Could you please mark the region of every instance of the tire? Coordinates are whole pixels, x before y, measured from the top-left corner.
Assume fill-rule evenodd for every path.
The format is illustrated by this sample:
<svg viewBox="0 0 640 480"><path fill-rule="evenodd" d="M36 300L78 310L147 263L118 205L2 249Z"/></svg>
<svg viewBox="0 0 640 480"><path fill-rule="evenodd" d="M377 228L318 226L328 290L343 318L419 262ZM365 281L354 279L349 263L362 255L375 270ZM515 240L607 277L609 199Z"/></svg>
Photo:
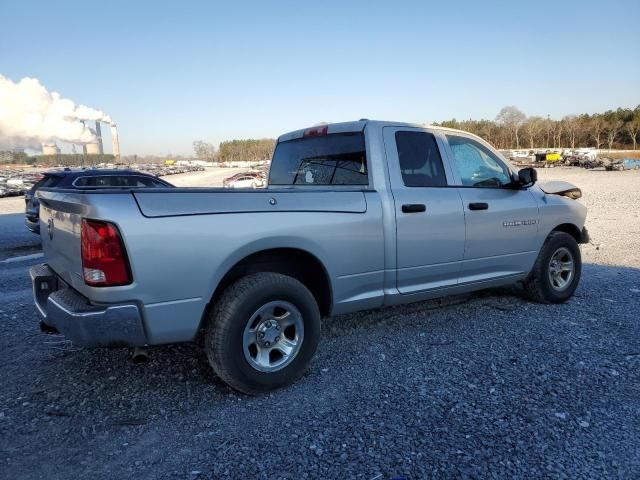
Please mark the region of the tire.
<svg viewBox="0 0 640 480"><path fill-rule="evenodd" d="M205 331L205 350L210 364L217 375L231 387L245 394L256 395L294 383L304 374L317 348L321 332L319 308L311 292L299 281L291 277L276 273L262 272L244 276L225 290L208 315ZM291 350L287 356L284 350Z"/></svg>
<svg viewBox="0 0 640 480"><path fill-rule="evenodd" d="M554 231L548 236L543 245L532 270L524 283L525 292L531 300L541 303L562 303L568 300L574 293L580 281L582 264L580 250L574 237L564 232ZM573 268L570 278L563 269L569 259L573 262ZM563 284L557 276L558 269L562 270L560 278L567 283Z"/></svg>

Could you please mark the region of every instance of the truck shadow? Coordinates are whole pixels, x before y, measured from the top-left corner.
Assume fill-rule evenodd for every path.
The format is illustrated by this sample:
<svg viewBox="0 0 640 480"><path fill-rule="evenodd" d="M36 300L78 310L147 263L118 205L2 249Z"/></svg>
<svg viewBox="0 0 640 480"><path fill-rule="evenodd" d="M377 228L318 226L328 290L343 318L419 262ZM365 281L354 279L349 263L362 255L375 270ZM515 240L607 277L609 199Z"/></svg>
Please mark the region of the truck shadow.
<svg viewBox="0 0 640 480"><path fill-rule="evenodd" d="M567 304L557 305L533 304L522 297L519 287L492 289L469 294L324 319L323 338L309 372L301 382L320 383L321 371L329 363L335 363L328 353L338 343L345 358L362 359L362 367L366 368L366 353L377 347L372 343L381 342L393 349L407 338L419 337L425 349L448 348L453 353L468 346L466 342L474 342L474 332L508 341L533 318L557 316L579 322L587 315L608 318L611 306L625 301L630 312L640 305L640 268L585 264L581 283L574 297ZM214 375L201 348L194 344L166 346L150 348L150 361L138 365L128 360L129 349L77 349L61 336L41 334L35 341L38 352L24 374L37 377L28 401L42 404L43 411L48 415L58 415L51 406L51 394L82 405L68 415L97 416L108 422L115 422L109 412L118 411L118 418L143 418L145 423L154 415L138 399L153 395L153 409L188 412L205 401L210 405L231 395L237 395ZM348 378L336 376L332 380L338 383L349 382ZM544 329L554 328L552 323L545 323ZM390 339L385 336L385 332L394 332ZM492 329L487 330L487 322L492 322Z"/></svg>
<svg viewBox="0 0 640 480"><path fill-rule="evenodd" d="M417 318L419 322L434 313L455 313L460 312L459 306L475 309L487 309L511 314L516 318L520 315L524 306L546 309L561 308L569 308L577 303L597 301L592 293L594 289L603 294L619 295L620 291L620 277L628 279L627 283L640 289L640 269L631 267L587 263L583 265L581 282L573 297L566 304L556 305L548 305L533 303L526 296L524 290L520 284L476 291L468 294L454 295L415 303L340 316L325 320L323 336L344 334L347 330L379 326L384 326L387 321L400 317ZM640 303L640 290L634 298ZM612 299L604 298L605 302ZM629 287L631 292L635 287Z"/></svg>

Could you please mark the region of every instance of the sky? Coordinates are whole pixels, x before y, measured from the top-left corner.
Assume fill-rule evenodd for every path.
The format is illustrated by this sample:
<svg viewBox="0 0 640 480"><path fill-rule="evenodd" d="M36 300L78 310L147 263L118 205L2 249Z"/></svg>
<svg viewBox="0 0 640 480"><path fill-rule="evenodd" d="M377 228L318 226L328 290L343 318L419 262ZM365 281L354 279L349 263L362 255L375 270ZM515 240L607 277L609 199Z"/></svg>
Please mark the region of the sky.
<svg viewBox="0 0 640 480"><path fill-rule="evenodd" d="M422 123L449 119L494 118L502 106L515 105L526 114L557 118L566 115L640 105L640 4L639 0L579 1L567 0L447 2L405 1L196 1L60 1L0 0L0 73L16 82L25 76L38 78L47 88L75 101L107 112L118 124L122 154L191 154L194 139L217 144L225 139L277 137L281 133L319 123L367 118Z"/></svg>

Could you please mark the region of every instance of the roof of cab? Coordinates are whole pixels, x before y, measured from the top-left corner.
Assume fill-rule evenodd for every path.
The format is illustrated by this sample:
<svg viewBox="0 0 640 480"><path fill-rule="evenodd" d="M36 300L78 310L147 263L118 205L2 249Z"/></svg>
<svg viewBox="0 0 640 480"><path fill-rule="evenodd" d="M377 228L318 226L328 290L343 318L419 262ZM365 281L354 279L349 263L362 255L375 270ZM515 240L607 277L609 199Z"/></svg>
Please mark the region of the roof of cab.
<svg viewBox="0 0 640 480"><path fill-rule="evenodd" d="M375 124L381 126L407 127L416 128L427 128L433 130L439 130L452 133L459 133L475 137L480 138L470 132L428 124L419 124L403 122L362 119L357 121L342 122L336 123L323 123L314 125L314 126L289 132L278 137L278 142L286 141L301 138L304 136L305 131L311 128L316 128L327 127L327 134L354 132L362 132L367 124Z"/></svg>
<svg viewBox="0 0 640 480"><path fill-rule="evenodd" d="M364 128L368 121L369 120L361 120L357 121L334 123L322 123L309 127L289 132L282 135L278 138L278 142L286 141L301 138L304 136L305 131L311 128L321 128L325 126L327 127L327 134L354 132L361 132Z"/></svg>

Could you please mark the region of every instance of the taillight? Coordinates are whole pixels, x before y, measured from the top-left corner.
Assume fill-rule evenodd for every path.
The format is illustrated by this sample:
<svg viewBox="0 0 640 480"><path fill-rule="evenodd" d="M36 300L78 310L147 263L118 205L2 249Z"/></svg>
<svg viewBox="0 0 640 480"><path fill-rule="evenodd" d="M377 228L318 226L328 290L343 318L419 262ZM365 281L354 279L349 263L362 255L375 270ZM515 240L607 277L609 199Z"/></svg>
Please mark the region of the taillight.
<svg viewBox="0 0 640 480"><path fill-rule="evenodd" d="M328 125L321 125L323 126L319 126L306 129L303 134L304 137L308 137L325 136L328 134Z"/></svg>
<svg viewBox="0 0 640 480"><path fill-rule="evenodd" d="M84 281L89 286L114 286L130 284L132 281L127 258L117 227L107 222L83 219L81 233L81 249Z"/></svg>

